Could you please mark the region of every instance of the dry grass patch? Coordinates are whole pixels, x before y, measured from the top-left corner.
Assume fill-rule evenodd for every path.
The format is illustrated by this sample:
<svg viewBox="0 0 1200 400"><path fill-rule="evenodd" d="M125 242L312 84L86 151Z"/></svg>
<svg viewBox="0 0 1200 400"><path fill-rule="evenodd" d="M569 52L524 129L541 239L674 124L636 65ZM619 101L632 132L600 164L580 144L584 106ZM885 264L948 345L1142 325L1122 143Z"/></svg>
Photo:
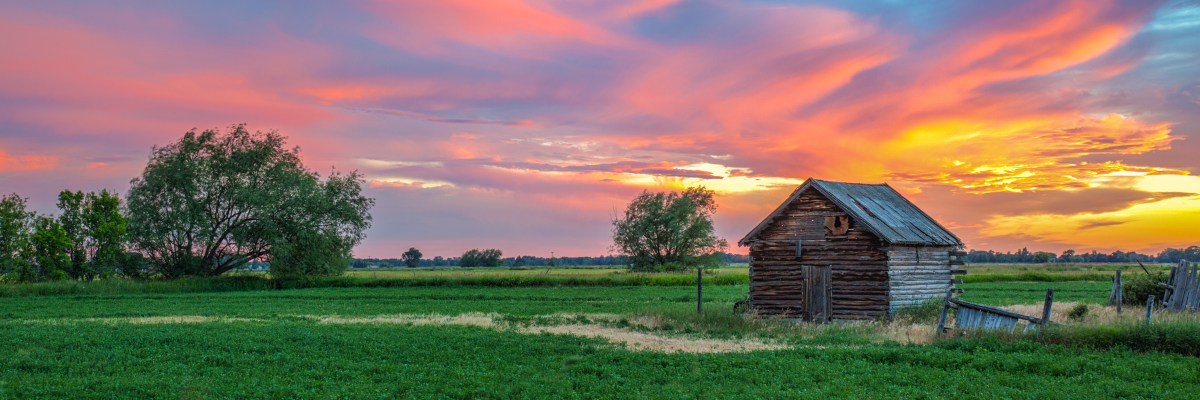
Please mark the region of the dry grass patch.
<svg viewBox="0 0 1200 400"><path fill-rule="evenodd" d="M410 325L455 325L474 326L494 329L501 327L496 321L501 317L497 314L491 313L467 313L453 316L434 314L397 314L366 317L315 316L311 315L305 317L313 319L324 324L387 324Z"/></svg>
<svg viewBox="0 0 1200 400"><path fill-rule="evenodd" d="M1087 306L1088 312L1081 320L1072 320L1068 315L1071 309L1077 306L1081 302L1057 302L1052 305L1050 321L1065 324L1112 325L1145 322L1145 306L1135 306L1125 305L1122 312L1118 314L1116 306L1111 307L1094 303L1082 303ZM1156 322L1195 322L1200 319L1200 314L1191 313L1161 312L1156 308L1152 320ZM1040 318L1043 311L1043 305L1011 305L1002 308L1015 312Z"/></svg>
<svg viewBox="0 0 1200 400"><path fill-rule="evenodd" d="M788 348L787 346L755 340L725 340L672 337L632 331L632 330L591 325L571 324L573 325L536 326L522 329L529 333L542 333L565 334L606 339L615 343L622 343L632 350L639 350L658 351L672 353L676 352L695 353L719 353L742 352L761 350L778 350Z"/></svg>
<svg viewBox="0 0 1200 400"><path fill-rule="evenodd" d="M80 323L126 324L137 325L178 324L210 323L215 322L225 323L238 322L257 322L266 321L259 319L205 316L185 315L171 316L135 317L101 318L91 318L71 319L67 318L53 319L27 320L26 323L40 324L61 325Z"/></svg>

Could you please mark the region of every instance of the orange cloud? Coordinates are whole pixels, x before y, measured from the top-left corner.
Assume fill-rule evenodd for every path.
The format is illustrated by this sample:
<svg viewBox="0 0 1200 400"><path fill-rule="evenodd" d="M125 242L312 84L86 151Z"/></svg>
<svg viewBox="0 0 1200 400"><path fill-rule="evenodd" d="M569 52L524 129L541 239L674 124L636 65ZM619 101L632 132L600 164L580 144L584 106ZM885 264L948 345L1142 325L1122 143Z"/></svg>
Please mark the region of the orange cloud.
<svg viewBox="0 0 1200 400"><path fill-rule="evenodd" d="M4 151L4 149L0 149L0 173L48 170L58 165L59 161L57 157L48 155L11 155Z"/></svg>
<svg viewBox="0 0 1200 400"><path fill-rule="evenodd" d="M1115 162L1100 163L1068 162L1064 160L1095 154L1136 154L1168 148L1171 141L1179 138L1170 136L1170 123L1143 123L1113 113L1103 118L1079 117L1071 121L1048 121L1030 120L988 124L971 121L947 121L941 124L916 127L879 148L878 158L889 159L890 178L909 181L952 184L976 192L1089 187L1088 181L1095 176L1119 171L1164 172L1154 168L1130 166Z"/></svg>

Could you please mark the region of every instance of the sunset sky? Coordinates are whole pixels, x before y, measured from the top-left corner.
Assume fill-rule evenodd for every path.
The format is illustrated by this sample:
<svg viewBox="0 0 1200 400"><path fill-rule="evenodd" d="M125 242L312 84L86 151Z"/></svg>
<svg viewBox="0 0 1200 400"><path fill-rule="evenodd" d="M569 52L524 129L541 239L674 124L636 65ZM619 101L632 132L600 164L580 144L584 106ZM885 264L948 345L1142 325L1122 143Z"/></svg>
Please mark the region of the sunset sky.
<svg viewBox="0 0 1200 400"><path fill-rule="evenodd" d="M19 193L39 212L53 213L56 194L63 189L125 191L146 164L151 147L175 141L191 128L212 129L245 122L250 130L278 130L301 148L306 165L319 172L358 170L365 175L375 221L355 256L392 258L414 245L427 255L456 256L471 248L501 248L506 255L607 255L612 217L642 190L675 190L699 184L718 191L717 234L734 243L753 227L806 178L892 185L963 239L971 249L1147 252L1200 243L1200 38L1200 1L777 1L424 0L379 2L0 2L0 193Z"/></svg>

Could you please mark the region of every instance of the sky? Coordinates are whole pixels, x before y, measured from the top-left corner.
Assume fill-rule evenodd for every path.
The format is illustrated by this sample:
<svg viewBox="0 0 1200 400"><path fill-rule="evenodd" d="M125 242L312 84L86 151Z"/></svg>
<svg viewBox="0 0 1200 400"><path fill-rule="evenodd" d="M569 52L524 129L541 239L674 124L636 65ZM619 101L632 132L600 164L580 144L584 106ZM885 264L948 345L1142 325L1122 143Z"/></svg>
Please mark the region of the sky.
<svg viewBox="0 0 1200 400"><path fill-rule="evenodd" d="M414 246L428 255L456 256L471 248L500 248L506 256L595 256L610 253L612 219L639 193L702 185L717 192L716 234L734 244L808 178L891 185L964 240L970 250L1146 251L1200 244L1200 90L1200 1L917 1L527 0L174 2L7 1L0 4L0 193L19 193L38 212L53 213L56 194L63 189L125 192L144 167L153 146L165 146L190 130L223 129L243 122L251 130L278 131L300 148L306 166L320 173L357 170L365 176L364 193L376 200L373 225L354 255L389 259Z"/></svg>

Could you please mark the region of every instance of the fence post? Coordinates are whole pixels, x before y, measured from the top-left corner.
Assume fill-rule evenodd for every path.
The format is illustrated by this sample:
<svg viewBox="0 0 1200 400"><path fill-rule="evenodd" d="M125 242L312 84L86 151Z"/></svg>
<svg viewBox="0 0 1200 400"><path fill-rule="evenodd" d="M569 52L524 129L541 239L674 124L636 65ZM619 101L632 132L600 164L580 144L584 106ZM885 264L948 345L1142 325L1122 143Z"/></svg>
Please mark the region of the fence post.
<svg viewBox="0 0 1200 400"><path fill-rule="evenodd" d="M1146 305L1146 323L1150 325L1152 314L1153 308L1153 304L1155 296L1153 295L1149 295Z"/></svg>
<svg viewBox="0 0 1200 400"><path fill-rule="evenodd" d="M1040 331L1044 331L1048 325L1050 321L1050 317L1053 301L1053 297L1054 289L1048 287L1041 321Z"/></svg>
<svg viewBox="0 0 1200 400"><path fill-rule="evenodd" d="M1122 311L1123 298L1122 277L1122 273L1121 269L1116 271L1114 291L1115 289L1116 295L1117 311L1119 315Z"/></svg>
<svg viewBox="0 0 1200 400"><path fill-rule="evenodd" d="M1112 306L1116 298L1117 292L1117 279L1115 274L1112 281L1112 287L1110 290L1110 297L1109 295L1107 306ZM1121 273L1118 269L1117 274Z"/></svg>
<svg viewBox="0 0 1200 400"><path fill-rule="evenodd" d="M702 316L702 267L698 266L697 269L697 312L698 316Z"/></svg>
<svg viewBox="0 0 1200 400"><path fill-rule="evenodd" d="M940 337L943 333L946 321L948 316L948 312L950 301L954 293L953 288L949 288L944 298L943 307L940 314L939 320L937 326L935 336Z"/></svg>

